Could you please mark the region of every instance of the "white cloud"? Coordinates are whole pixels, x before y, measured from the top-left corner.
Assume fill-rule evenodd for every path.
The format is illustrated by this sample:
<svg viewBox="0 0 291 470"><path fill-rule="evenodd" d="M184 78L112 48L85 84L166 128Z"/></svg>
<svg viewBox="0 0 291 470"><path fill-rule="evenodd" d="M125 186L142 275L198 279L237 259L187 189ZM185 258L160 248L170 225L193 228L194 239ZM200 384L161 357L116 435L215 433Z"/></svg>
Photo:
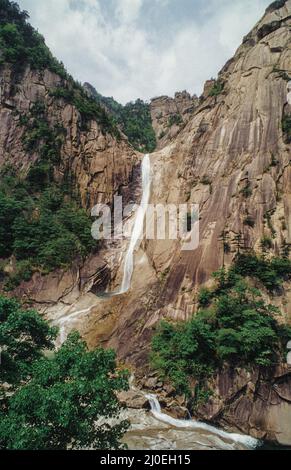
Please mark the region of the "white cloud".
<svg viewBox="0 0 291 470"><path fill-rule="evenodd" d="M219 70L235 51L244 36L262 15L270 0L207 0L157 0L122 0L19 0L21 7L30 11L32 24L45 36L47 43L57 57L64 62L69 71L80 81L90 81L101 94L112 96L123 103L139 97L145 99L162 94L172 95L177 90L187 89L191 92L200 93L205 80L216 75Z"/></svg>
<svg viewBox="0 0 291 470"><path fill-rule="evenodd" d="M143 3L143 0L117 0L117 14L121 22L130 23L134 22L138 17Z"/></svg>

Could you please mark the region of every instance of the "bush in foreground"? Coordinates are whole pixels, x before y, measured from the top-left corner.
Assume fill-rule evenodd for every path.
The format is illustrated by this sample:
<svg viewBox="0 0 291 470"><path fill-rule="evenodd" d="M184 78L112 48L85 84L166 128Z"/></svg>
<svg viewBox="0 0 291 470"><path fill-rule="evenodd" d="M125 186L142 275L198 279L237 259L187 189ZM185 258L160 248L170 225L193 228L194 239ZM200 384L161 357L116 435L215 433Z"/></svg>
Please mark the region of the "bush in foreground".
<svg viewBox="0 0 291 470"><path fill-rule="evenodd" d="M0 433L0 449L28 450L73 449L85 448L102 449L117 449L122 448L120 440L128 427L128 422L118 419L121 408L115 393L128 388L127 371L116 369L115 351L100 349L88 351L86 345L81 339L78 333L72 333L58 351L45 354L41 350L53 348L52 340L57 333L33 310L27 311L22 310L16 301L0 297L0 344L6 360L1 368ZM4 380L10 385L8 394Z"/></svg>

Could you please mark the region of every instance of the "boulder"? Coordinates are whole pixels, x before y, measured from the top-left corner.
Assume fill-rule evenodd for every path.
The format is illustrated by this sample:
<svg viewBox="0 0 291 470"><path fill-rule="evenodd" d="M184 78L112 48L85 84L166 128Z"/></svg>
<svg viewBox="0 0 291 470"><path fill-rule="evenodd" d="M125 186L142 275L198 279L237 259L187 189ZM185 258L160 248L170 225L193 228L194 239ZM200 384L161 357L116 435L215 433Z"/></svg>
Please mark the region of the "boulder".
<svg viewBox="0 0 291 470"><path fill-rule="evenodd" d="M178 406L174 406L170 408L168 408L165 410L166 414L167 414L176 419L182 420L186 420L190 418L190 415L188 410L186 407Z"/></svg>
<svg viewBox="0 0 291 470"><path fill-rule="evenodd" d="M129 390L130 391L125 391L117 393L117 397L121 404L129 408L134 409L150 409L149 401L148 400L143 393L137 391Z"/></svg>
<svg viewBox="0 0 291 470"><path fill-rule="evenodd" d="M175 389L172 385L168 384L167 384L163 386L163 390L165 394L166 397L172 397L175 393Z"/></svg>
<svg viewBox="0 0 291 470"><path fill-rule="evenodd" d="M148 378L144 384L144 387L149 390L152 390L156 388L158 384L158 379L155 377L150 377L152 378Z"/></svg>

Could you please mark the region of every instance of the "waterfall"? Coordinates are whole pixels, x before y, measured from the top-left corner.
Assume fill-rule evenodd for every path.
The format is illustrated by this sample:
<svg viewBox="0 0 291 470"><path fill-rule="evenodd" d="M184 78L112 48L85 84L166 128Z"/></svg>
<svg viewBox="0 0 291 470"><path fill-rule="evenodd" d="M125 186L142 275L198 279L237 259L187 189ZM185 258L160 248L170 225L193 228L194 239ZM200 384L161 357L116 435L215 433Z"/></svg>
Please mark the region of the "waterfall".
<svg viewBox="0 0 291 470"><path fill-rule="evenodd" d="M124 266L123 278L122 283L120 290L117 294L123 294L127 292L130 288L131 282L134 266L134 251L142 235L143 231L143 224L147 209L150 197L151 177L151 170L150 159L149 154L146 154L142 161L142 198L140 206L138 208L135 218L134 224L128 249L125 257Z"/></svg>
<svg viewBox="0 0 291 470"><path fill-rule="evenodd" d="M166 414L162 413L161 407L159 401L155 395L150 394L145 396L149 401L151 407L151 411L154 417L160 421L164 422L174 427L179 428L186 428L196 430L202 430L207 431L224 439L231 440L237 443L239 443L249 448L254 449L259 445L259 441L256 439L249 436L244 435L235 433L229 433L222 430L218 429L213 426L204 423L191 420L181 420L173 418Z"/></svg>
<svg viewBox="0 0 291 470"><path fill-rule="evenodd" d="M134 224L128 249L125 256L123 278L121 287L119 291L112 293L104 293L101 297L107 298L126 293L130 288L134 265L134 251L143 233L143 224L150 197L151 175L151 167L149 154L145 154L141 164L142 179L142 198L140 206L138 208L135 218ZM58 342L61 346L67 338L66 330L66 326L77 317L84 313L90 311L91 307L87 309L78 311L59 319L55 322L60 328L60 332Z"/></svg>

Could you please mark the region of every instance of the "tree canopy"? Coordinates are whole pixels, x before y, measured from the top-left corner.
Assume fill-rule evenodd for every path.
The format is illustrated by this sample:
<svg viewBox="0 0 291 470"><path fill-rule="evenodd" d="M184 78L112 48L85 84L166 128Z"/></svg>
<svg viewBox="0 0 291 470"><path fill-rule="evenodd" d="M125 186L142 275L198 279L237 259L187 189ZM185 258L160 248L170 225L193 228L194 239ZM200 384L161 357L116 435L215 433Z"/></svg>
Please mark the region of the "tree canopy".
<svg viewBox="0 0 291 470"><path fill-rule="evenodd" d="M56 330L50 327L47 322L42 319L34 309L23 310L20 305L16 300L0 296L0 342L1 354L0 383L7 382L13 385L19 384L21 380L26 380L30 375L34 362L42 357L42 350L46 349L50 350L54 348L53 340L56 338Z"/></svg>
<svg viewBox="0 0 291 470"><path fill-rule="evenodd" d="M128 426L128 422L119 418L121 408L115 393L128 388L127 372L123 369L117 369L114 351L99 348L93 351L89 351L77 332L71 333L66 341L58 351L53 351L54 346L53 341L56 335L56 330L52 328L33 310L23 310L15 300L0 297L0 343L2 354L0 391L0 449L29 450L73 449L87 448L100 449L117 449L123 447L120 441ZM49 355L44 350L53 350Z"/></svg>

